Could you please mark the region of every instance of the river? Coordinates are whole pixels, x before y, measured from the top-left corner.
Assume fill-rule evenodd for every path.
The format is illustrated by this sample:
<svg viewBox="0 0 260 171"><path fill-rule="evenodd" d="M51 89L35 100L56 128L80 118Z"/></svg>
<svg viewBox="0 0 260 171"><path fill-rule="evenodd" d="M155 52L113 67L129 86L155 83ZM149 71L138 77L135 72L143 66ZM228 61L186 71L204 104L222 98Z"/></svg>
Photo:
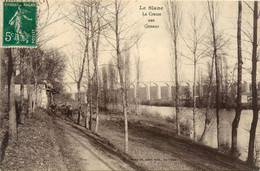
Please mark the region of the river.
<svg viewBox="0 0 260 171"><path fill-rule="evenodd" d="M238 147L240 154L240 159L245 161L247 157L248 146L249 136L249 131L251 126L253 111L251 110L242 110L241 118L238 129ZM221 109L220 112L220 143L230 147L231 143L231 134L232 122L235 115L235 110L229 110ZM171 107L166 107L150 106L140 105L140 111L148 113L152 115L159 115L163 118L175 118L175 108ZM217 149L217 129L216 122L215 109L210 109L211 122L210 127L208 131L205 136L205 140L204 144L212 147ZM182 107L184 108L180 108L180 123L181 123L192 128L192 120L193 116L192 108L186 108ZM198 140L201 136L204 128L205 113L206 109L197 109L196 125L197 137ZM256 137L256 150L260 150L260 125L258 122ZM257 165L260 166L260 156L258 156Z"/></svg>

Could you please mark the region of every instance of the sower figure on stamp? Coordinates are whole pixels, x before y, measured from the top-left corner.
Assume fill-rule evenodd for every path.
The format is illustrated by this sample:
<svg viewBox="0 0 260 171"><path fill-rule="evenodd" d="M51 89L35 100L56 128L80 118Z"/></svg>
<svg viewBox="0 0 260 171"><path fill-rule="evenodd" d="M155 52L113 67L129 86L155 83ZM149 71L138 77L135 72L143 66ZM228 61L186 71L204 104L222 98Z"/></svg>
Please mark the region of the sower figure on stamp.
<svg viewBox="0 0 260 171"><path fill-rule="evenodd" d="M17 44L21 41L25 41L27 44L29 40L28 40L30 35L28 33L27 34L23 28L23 20L25 19L29 21L32 21L32 19L27 17L25 14L29 12L28 11L22 8L24 7L23 3L22 3L18 6L18 10L15 12L14 16L10 19L9 23L10 25L14 25L15 27L15 39Z"/></svg>

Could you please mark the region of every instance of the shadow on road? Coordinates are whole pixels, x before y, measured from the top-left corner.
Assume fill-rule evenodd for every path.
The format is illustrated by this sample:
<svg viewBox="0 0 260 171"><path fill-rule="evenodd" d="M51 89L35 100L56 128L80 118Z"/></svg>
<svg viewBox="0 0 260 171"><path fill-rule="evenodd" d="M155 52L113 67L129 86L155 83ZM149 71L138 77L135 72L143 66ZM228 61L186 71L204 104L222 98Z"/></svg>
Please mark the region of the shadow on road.
<svg viewBox="0 0 260 171"><path fill-rule="evenodd" d="M109 141L104 138L101 137L96 134L95 134L83 127L72 123L67 121L61 121L64 123L68 125L72 128L75 128L70 130L79 135L88 139L92 146L96 147L106 153L108 152L108 153L112 154L114 158L117 158L121 160L127 164L132 168L135 170L141 171L146 170L146 169L141 166L136 165L131 157L120 150L115 146L109 142ZM58 123L57 119L55 122ZM90 150L87 148L86 148L86 149ZM105 164L107 164L106 161ZM59 124L61 124L60 122Z"/></svg>
<svg viewBox="0 0 260 171"><path fill-rule="evenodd" d="M77 137L74 136L71 132L67 131L65 132L76 141L89 152L93 155L100 161L105 165L112 170L114 169L105 161L101 158L94 152L89 148L81 142L79 141ZM75 133L77 133L76 130ZM81 136L80 134L79 136Z"/></svg>

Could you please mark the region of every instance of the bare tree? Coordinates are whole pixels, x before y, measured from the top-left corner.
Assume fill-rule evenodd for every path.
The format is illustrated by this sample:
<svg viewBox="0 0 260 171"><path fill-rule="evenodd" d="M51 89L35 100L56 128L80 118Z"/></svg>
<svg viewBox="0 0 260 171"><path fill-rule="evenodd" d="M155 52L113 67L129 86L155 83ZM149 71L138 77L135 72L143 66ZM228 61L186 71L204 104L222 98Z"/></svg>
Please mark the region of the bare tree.
<svg viewBox="0 0 260 171"><path fill-rule="evenodd" d="M59 36L54 33L50 33L48 29L49 28L66 17L66 16L59 14L62 4L54 5L50 6L50 5L48 0L43 0L45 1L39 2L39 10L37 10L37 47L43 49L48 42Z"/></svg>
<svg viewBox="0 0 260 171"><path fill-rule="evenodd" d="M101 32L104 27L101 22L101 18L104 14L101 10L100 1L88 1L82 0L82 1L74 3L75 11L74 18L67 17L68 19L73 25L75 29L78 33L79 37L84 36L84 40L80 40L83 42L84 50L80 69L79 76L77 76L77 79L73 79L77 82L78 88L82 80L86 61L88 66L87 70L88 88L88 101L89 105L88 106L90 114L90 118L85 120L85 125L88 125L91 130L92 114L92 103L93 95L91 91L91 83L96 85L95 93L96 101L96 120L95 133L98 129L99 100L99 96L100 92L98 74L99 69L98 68L98 60L99 54L100 38ZM90 57L92 54L94 69L93 78L91 78L90 71ZM78 123L80 119L80 115L78 116ZM79 104L80 103L80 99L78 99ZM79 109L82 108L78 105ZM75 76L75 71L74 74Z"/></svg>
<svg viewBox="0 0 260 171"><path fill-rule="evenodd" d="M186 38L182 37L188 49L192 56L192 58L187 55L182 55L193 62L193 140L196 141L197 134L196 131L196 93L197 95L196 89L197 77L196 79L197 71L197 65L200 60L205 57L206 57L205 54L207 50L208 49L204 47L203 42L205 37L206 31L202 30L203 28L203 23L204 19L203 15L200 15L199 11L194 12L189 15L189 16L191 23L191 32L187 33L188 37L186 41Z"/></svg>
<svg viewBox="0 0 260 171"><path fill-rule="evenodd" d="M252 101L253 115L253 119L251 125L249 141L248 154L247 162L248 164L253 166L255 164L254 161L254 153L255 143L256 129L258 121L258 112L259 112L257 100L257 84L256 80L257 72L257 58L258 32L258 20L259 16L258 5L258 1L254 1L253 18L253 38L252 47L253 45L252 52L252 71L251 75L252 83Z"/></svg>
<svg viewBox="0 0 260 171"><path fill-rule="evenodd" d="M20 74L20 109L19 122L23 124L24 122L24 109L25 111L24 104L24 79L25 71L24 73L25 69L24 61L25 55L25 49L20 49L20 62L19 66Z"/></svg>
<svg viewBox="0 0 260 171"><path fill-rule="evenodd" d="M125 7L122 1L120 0L115 0L114 6L115 8L114 15L115 13L115 19L113 28L114 28L113 30L115 34L116 40L116 56L118 73L119 73L120 86L122 98L123 110L124 116L125 130L124 128L125 134L125 141L124 150L127 154L128 152L128 128L127 109L127 103L126 90L124 84L124 76L122 62L121 60L123 59L122 56L122 48L120 47L122 43L122 41L121 43L122 38L120 34L121 33L120 26L120 11L125 8Z"/></svg>
<svg viewBox="0 0 260 171"><path fill-rule="evenodd" d="M26 81L27 87L27 91L28 107L28 114L27 112L28 117L30 117L32 112L32 105L31 107L32 101L32 88L31 84L32 68L32 59L29 55L26 59L26 69L27 77Z"/></svg>
<svg viewBox="0 0 260 171"><path fill-rule="evenodd" d="M238 154L237 141L237 131L240 119L242 108L241 100L242 86L242 63L243 65L242 58L242 53L241 36L242 10L242 2L240 1L238 1L238 12L237 31L237 52L238 56L237 71L237 90L236 109L236 114L234 119L232 123L232 138L231 155L234 157L238 157L239 153Z"/></svg>
<svg viewBox="0 0 260 171"><path fill-rule="evenodd" d="M166 22L166 27L171 39L172 43L173 43L172 50L174 51L175 67L175 80L176 92L175 97L176 115L176 127L178 135L180 135L180 131L179 114L179 92L178 69L178 45L178 36L179 36L182 19L182 17L181 8L179 4L181 2L173 1L169 1L165 2L166 13L167 17Z"/></svg>
<svg viewBox="0 0 260 171"><path fill-rule="evenodd" d="M75 82L77 85L77 91L78 97L77 95L78 108L79 112L78 113L78 117L77 121L78 125L80 123L81 107L81 85L83 77L84 70L85 66L86 57L84 54L82 58L80 55L78 57L80 58L81 57L80 61L80 65L70 64L70 66L73 70L73 75L71 77Z"/></svg>
<svg viewBox="0 0 260 171"><path fill-rule="evenodd" d="M220 143L219 140L220 140L219 133L220 130L219 125L219 102L220 96L219 98L220 90L220 75L219 64L219 60L217 44L216 27L217 20L216 17L217 13L216 12L216 7L215 2L209 2L209 1L207 2L209 15L211 28L212 29L212 33L213 51L213 57L215 61L215 65L216 83L216 109L217 127L217 138L218 150L219 148Z"/></svg>
<svg viewBox="0 0 260 171"><path fill-rule="evenodd" d="M92 128L92 102L93 104L92 99L92 93L91 88L92 82L91 84L92 80L90 74L90 58L88 53L87 58L87 73L88 83L87 96L88 106L89 120L87 116L86 115L85 126L90 129Z"/></svg>
<svg viewBox="0 0 260 171"><path fill-rule="evenodd" d="M203 132L199 140L199 141L203 142L204 141L206 136L205 136L209 129L209 128L211 121L210 113L209 111L212 104L212 94L213 80L214 74L213 76L214 66L214 59L212 56L211 61L211 63L208 63L208 67L209 81L207 85L208 90L207 93L207 106L205 114L205 118Z"/></svg>
<svg viewBox="0 0 260 171"><path fill-rule="evenodd" d="M122 101L123 110L125 127L124 126L125 137L125 141L124 150L127 154L128 150L128 127L127 110L128 112L127 105L127 89L125 86L125 82L126 78L124 72L124 56L123 58L124 52L128 51L135 45L136 41L134 38L136 34L132 34L134 30L131 28L133 28L130 22L123 19L126 15L128 2L127 2L123 0L115 0L112 4L114 7L114 11L110 12L111 19L110 20L106 19L106 22L110 27L115 37L115 39L110 37L111 36L107 35L105 37L108 42L113 48L117 54L114 56L116 64L115 62L115 64L118 72L120 89ZM126 43L128 44L127 48L123 47Z"/></svg>
<svg viewBox="0 0 260 171"><path fill-rule="evenodd" d="M8 77L8 103L9 121L9 138L10 142L12 142L16 141L18 137L17 132L17 122L16 118L15 99L15 85L14 81L15 73L15 62L13 57L11 48L6 48L8 49L4 49L5 53L5 54L8 58L8 69L7 73Z"/></svg>
<svg viewBox="0 0 260 171"><path fill-rule="evenodd" d="M70 72L70 77L74 80L77 85L77 90L78 98L77 96L78 106L78 111L79 109L77 122L78 124L80 123L81 109L81 88L82 80L84 75L85 69L86 59L89 65L90 41L91 37L90 32L91 27L89 24L91 16L90 9L91 4L87 2L83 1L79 2L74 3L75 10L74 11L73 18L66 17L71 22L74 27L79 33L78 34L80 38L82 34L83 36L82 44L83 48L83 54L78 56L78 60L76 64L74 61L69 62L70 67L73 71L72 75ZM90 83L90 80L87 81ZM89 67L88 70L89 72ZM88 89L90 88L89 86Z"/></svg>
<svg viewBox="0 0 260 171"><path fill-rule="evenodd" d="M92 19L91 26L91 35L92 39L93 57L95 74L96 88L96 121L95 128L95 132L96 134L98 130L99 120L99 102L100 98L99 96L100 92L99 81L99 71L98 73L99 67L98 68L99 50L100 38L101 30L101 19L100 15L104 15L102 14L100 14L100 2L96 1L98 2L95 2L95 6L96 17L96 21L95 25L97 25L96 29L94 26L93 20ZM94 33L96 33L96 36L94 36Z"/></svg>
<svg viewBox="0 0 260 171"><path fill-rule="evenodd" d="M126 102L127 108L128 106L128 90L130 87L131 82L130 77L131 73L130 64L131 60L130 62L130 53L129 49L128 44L125 44L124 47L123 52L123 56L122 54L123 59L120 61L124 63L122 64L121 65L123 69L122 69L124 73L124 85L126 100L127 98Z"/></svg>
<svg viewBox="0 0 260 171"><path fill-rule="evenodd" d="M222 33L217 31L216 26L217 28L218 10L218 6L217 2L212 2L208 1L207 4L207 8L209 16L209 21L211 29L211 33L209 35L209 42L206 44L209 44L207 55L211 58L211 64L208 64L209 78L207 85L208 88L206 102L207 106L205 114L205 118L204 129L202 135L199 140L200 141L204 141L206 133L208 132L210 123L211 123L210 109L214 104L216 109L217 127L217 143L219 148L219 133L220 129L219 124L219 116L220 102L220 98L222 101L222 98L220 97L222 93L221 88L223 88L222 83L222 72L220 72L220 69L222 65L221 63L222 59L225 59L227 46L228 46L229 41ZM217 91L215 92L213 88L214 75L213 74L215 70L215 76ZM215 96L215 105L214 103L213 92Z"/></svg>
<svg viewBox="0 0 260 171"><path fill-rule="evenodd" d="M85 120L85 126L91 130L92 126L92 102L92 93L91 89L92 81L90 71L90 55L89 51L90 37L90 28L89 23L87 26L88 19L90 22L91 14L91 10L90 12L89 7L84 6L84 24L85 30L84 32L86 36L86 43L87 49L86 47L87 67L87 78L88 82L87 95L88 107L88 111ZM87 116L88 114L89 112L89 117Z"/></svg>
<svg viewBox="0 0 260 171"><path fill-rule="evenodd" d="M227 57L226 56L224 57L223 58L224 67L223 65L224 70L224 74L223 72L224 76L224 80L223 95L223 101L226 105L228 102L228 96L229 80L229 76L228 71L229 69Z"/></svg>
<svg viewBox="0 0 260 171"><path fill-rule="evenodd" d="M117 94L115 93L114 92L116 88L118 78L117 77L117 76L114 65L112 60L111 60L108 66L108 71L109 87L110 92L109 96L111 96L112 109L114 109L115 105L116 102L117 104Z"/></svg>
<svg viewBox="0 0 260 171"><path fill-rule="evenodd" d="M141 58L139 49L140 41L137 36L136 48L137 52L137 54L135 58L136 75L136 97L135 101L136 105L136 115L139 115L139 108L140 104L139 93L139 86L141 74Z"/></svg>
<svg viewBox="0 0 260 171"><path fill-rule="evenodd" d="M38 11L37 9L37 45L38 49L44 50L44 46L51 40L58 36L53 33L54 34L45 34L48 32L48 28L59 21L65 17L57 15L58 12L61 5L55 6L50 7L48 0L47 0L43 2L39 2L40 6ZM33 99L33 94L37 95L38 85L37 78L38 78L35 74L33 67L33 57L35 56L30 56L30 54L35 53L35 49L24 49L20 51L22 51L20 58L24 58L23 64L22 68L24 68L24 73L27 77L26 82L27 86L28 110L28 116L30 116L32 112L34 112L37 102L37 98ZM37 80L34 80L34 88L33 90L32 82L32 78ZM36 68L38 67L37 63Z"/></svg>
<svg viewBox="0 0 260 171"><path fill-rule="evenodd" d="M107 109L107 106L109 102L108 98L109 100L108 89L108 74L107 69L108 68L104 67L102 69L102 90L103 90L102 92L103 96L103 100L104 108Z"/></svg>
<svg viewBox="0 0 260 171"><path fill-rule="evenodd" d="M34 99L32 102L32 112L34 113L37 106L38 92L38 84L39 82L44 80L46 75L44 71L45 71L46 66L44 62L44 51L39 48L35 48L37 49L30 50L28 55L31 60L31 71L30 82L34 84L33 86L34 94Z"/></svg>

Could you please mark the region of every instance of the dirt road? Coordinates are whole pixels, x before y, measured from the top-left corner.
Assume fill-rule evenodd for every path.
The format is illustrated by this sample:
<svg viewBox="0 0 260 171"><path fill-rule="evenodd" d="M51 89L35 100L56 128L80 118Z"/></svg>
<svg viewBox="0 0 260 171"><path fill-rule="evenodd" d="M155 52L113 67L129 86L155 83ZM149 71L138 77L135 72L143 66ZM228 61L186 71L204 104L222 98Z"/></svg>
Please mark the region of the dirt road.
<svg viewBox="0 0 260 171"><path fill-rule="evenodd" d="M77 152L80 160L78 161L80 165L79 169L84 170L134 170L134 169L117 157L107 152L105 152L95 144L90 139L86 138L83 132L81 131L88 131L83 129L77 128L70 123L63 120L56 119L56 124L57 124L59 128L64 130L65 136L69 143L71 148Z"/></svg>

